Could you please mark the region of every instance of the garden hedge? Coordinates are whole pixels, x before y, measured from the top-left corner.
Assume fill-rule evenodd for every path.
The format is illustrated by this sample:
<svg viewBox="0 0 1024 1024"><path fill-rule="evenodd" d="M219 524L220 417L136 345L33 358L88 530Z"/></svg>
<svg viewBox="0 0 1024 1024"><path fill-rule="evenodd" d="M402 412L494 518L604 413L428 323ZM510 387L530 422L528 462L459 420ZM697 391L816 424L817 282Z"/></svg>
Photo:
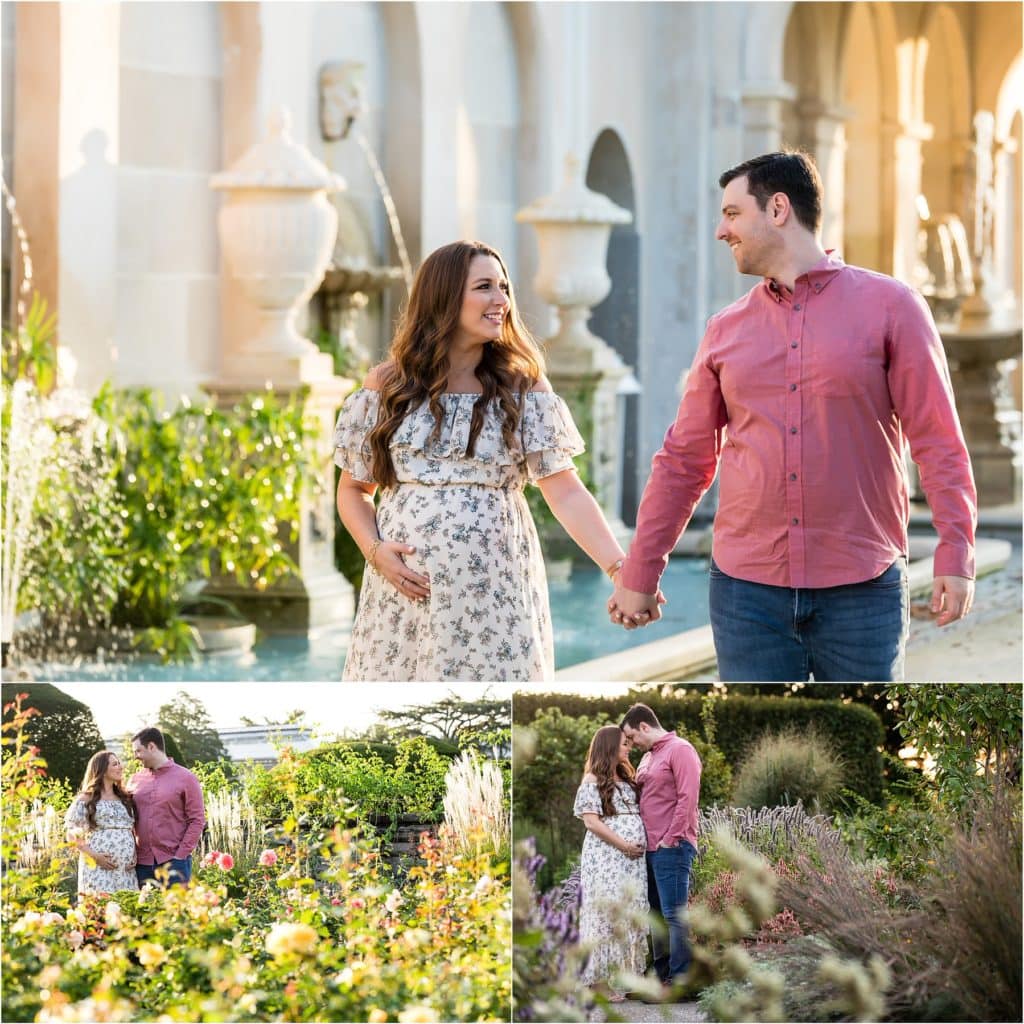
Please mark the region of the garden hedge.
<svg viewBox="0 0 1024 1024"><path fill-rule="evenodd" d="M727 697L716 701L717 745L733 768L741 762L751 744L765 731L778 731L788 727L803 731L813 726L829 740L845 765L844 782L848 788L874 803L881 802L884 730L880 718L865 705L828 700L743 696L730 692ZM687 738L704 738L700 714L703 695L692 693L679 696L657 692L633 692L621 697L590 697L574 694L519 692L514 695L513 722L527 726L542 708L557 707L566 715L593 717L603 712L617 723L630 705L639 701L651 706L665 728L675 730Z"/></svg>

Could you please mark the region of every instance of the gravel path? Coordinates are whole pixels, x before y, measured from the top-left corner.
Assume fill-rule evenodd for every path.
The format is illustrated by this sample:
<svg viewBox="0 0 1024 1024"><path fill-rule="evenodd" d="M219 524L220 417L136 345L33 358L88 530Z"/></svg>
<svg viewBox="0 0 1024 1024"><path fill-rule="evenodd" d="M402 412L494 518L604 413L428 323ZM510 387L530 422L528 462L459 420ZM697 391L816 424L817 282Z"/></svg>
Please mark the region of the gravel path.
<svg viewBox="0 0 1024 1024"><path fill-rule="evenodd" d="M670 1003L666 1004L646 1004L640 1001L627 999L624 1003L614 1005L610 1010L614 1015L612 1019L630 1022L649 1022L655 1024L662 1022L679 1022L683 1024L700 1024L708 1019L699 1011L697 1002ZM602 1022L608 1019L599 1009L590 1019L596 1022Z"/></svg>
<svg viewBox="0 0 1024 1024"><path fill-rule="evenodd" d="M1021 548L1016 546L1007 568L978 580L974 605L968 617L941 629L934 626L926 611L927 603L916 599L913 606L905 670L906 681L979 682L1021 681L1024 650L1022 643L1022 591Z"/></svg>

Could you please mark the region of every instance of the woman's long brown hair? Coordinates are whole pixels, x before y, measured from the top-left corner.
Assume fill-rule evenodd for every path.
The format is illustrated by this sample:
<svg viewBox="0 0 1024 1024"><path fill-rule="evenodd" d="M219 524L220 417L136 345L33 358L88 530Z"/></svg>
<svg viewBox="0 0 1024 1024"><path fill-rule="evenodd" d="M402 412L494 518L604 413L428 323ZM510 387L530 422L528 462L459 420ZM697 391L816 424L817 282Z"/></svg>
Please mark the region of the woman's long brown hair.
<svg viewBox="0 0 1024 1024"><path fill-rule="evenodd" d="M595 734L589 747L584 773L592 773L597 779L597 785L601 800L603 818L616 815L613 799L619 781L625 782L636 791L634 779L635 772L631 764L621 762L618 757L623 734L619 726L610 725L600 728Z"/></svg>
<svg viewBox="0 0 1024 1024"><path fill-rule="evenodd" d="M406 308L400 320L382 376L377 422L368 434L373 478L383 488L394 486L398 481L388 446L405 415L427 401L436 422L432 438L439 436L444 412L441 402L449 370L449 347L457 329L471 260L479 254L496 258L508 283L509 309L499 338L486 344L476 374L484 390L473 406L467 455L473 453L488 403L496 398L503 414L502 435L506 446L513 447L525 395L544 374L544 360L538 346L520 319L504 260L494 247L475 241L457 241L435 250L424 260L416 274Z"/></svg>
<svg viewBox="0 0 1024 1024"><path fill-rule="evenodd" d="M109 751L103 750L93 755L88 763L79 796L85 800L86 815L90 828L96 828L96 806L102 794L104 778L109 766L110 760L114 755ZM113 783L113 790L115 795L127 809L134 824L138 819L137 809L132 795L125 791L119 783Z"/></svg>

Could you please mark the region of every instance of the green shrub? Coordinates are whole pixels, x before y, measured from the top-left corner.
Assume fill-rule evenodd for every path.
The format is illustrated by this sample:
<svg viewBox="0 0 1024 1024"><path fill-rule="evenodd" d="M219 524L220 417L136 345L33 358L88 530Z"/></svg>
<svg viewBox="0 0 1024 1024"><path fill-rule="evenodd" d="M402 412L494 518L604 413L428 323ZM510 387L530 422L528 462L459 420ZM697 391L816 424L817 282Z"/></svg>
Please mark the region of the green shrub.
<svg viewBox="0 0 1024 1024"><path fill-rule="evenodd" d="M790 726L800 733L813 728L828 739L844 766L843 786L876 803L882 800L882 761L880 752L885 736L880 717L864 704L814 699L744 696L733 687L726 698L715 701L716 741L728 765L737 766L764 731L781 731ZM570 694L517 692L513 707L513 721L527 726L540 708L559 707L564 714L576 717L603 714L617 723L631 704L640 701L652 707L665 729L673 729L688 739L702 735L702 695L678 688L636 689L621 697L591 697Z"/></svg>
<svg viewBox="0 0 1024 1024"><path fill-rule="evenodd" d="M312 431L304 419L302 395L283 403L271 391L246 397L230 409L215 408L211 400L195 406L185 397L170 411L152 389L116 390L105 384L94 401L95 412L109 426L112 451L116 457L122 519L128 532L119 550L110 554L128 567L130 578L119 594L114 613L115 623L137 627L164 627L174 618L189 583L220 574L258 589L266 588L297 569L285 547L297 537L300 493L313 477Z"/></svg>
<svg viewBox="0 0 1024 1024"><path fill-rule="evenodd" d="M292 811L282 781L286 777L294 777L295 784L302 792L318 794L315 803L305 806L303 812L309 824L332 825L347 817L342 805L349 803L355 806L360 820L393 827L403 812L439 820L443 812L444 779L451 762L422 737L401 739L394 747L394 758L390 763L375 750L358 750L353 744L337 743L302 754L285 751L280 761L269 770L258 767L248 769L244 784L249 797L263 820L279 820Z"/></svg>
<svg viewBox="0 0 1024 1024"><path fill-rule="evenodd" d="M832 807L839 795L843 779L843 766L834 754L829 743L815 731L799 733L790 728L781 732L764 734L751 749L735 775L733 800L738 806L757 807L795 806L798 802L815 812Z"/></svg>
<svg viewBox="0 0 1024 1024"><path fill-rule="evenodd" d="M883 860L890 870L905 880L920 879L935 868L942 849L950 835L950 821L935 799L925 792L920 784L889 786L887 801L880 807L852 793L846 793L853 810L836 816L836 824L857 857L864 860Z"/></svg>

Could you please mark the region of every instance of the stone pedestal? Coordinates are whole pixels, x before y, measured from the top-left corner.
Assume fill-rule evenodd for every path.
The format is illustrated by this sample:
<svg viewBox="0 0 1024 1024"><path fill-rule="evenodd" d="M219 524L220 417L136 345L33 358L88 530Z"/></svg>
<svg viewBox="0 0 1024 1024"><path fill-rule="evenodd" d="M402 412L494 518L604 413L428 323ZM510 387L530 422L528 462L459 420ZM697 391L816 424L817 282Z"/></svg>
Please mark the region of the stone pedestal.
<svg viewBox="0 0 1024 1024"><path fill-rule="evenodd" d="M284 397L301 389L306 392L304 415L318 424L317 452L323 455L318 462L316 481L302 495L298 535L295 542L285 542L285 549L299 567L299 574L261 591L241 585L232 577L214 577L204 591L229 600L263 631L278 633L305 633L317 627L350 623L354 615L355 595L351 585L334 566L334 535L337 519L331 441L337 410L354 385L352 381L330 375L331 357L322 354L321 377L304 384L287 387L276 384L274 394ZM250 379L212 382L205 386L220 408L229 408L239 402L243 396L262 389L262 383ZM297 366L289 376L297 377L301 369ZM286 537L291 531L290 523L281 533Z"/></svg>
<svg viewBox="0 0 1024 1024"><path fill-rule="evenodd" d="M592 309L607 296L612 285L605 266L611 225L629 223L633 215L584 185L578 160L571 154L567 158L563 186L553 195L539 199L517 213L517 221L532 224L537 232L540 258L534 285L539 295L558 309L559 331L546 342L549 378L555 391L569 403L589 450L592 489L613 532L624 542L631 534L621 518L622 470L622 413L619 397L621 385L632 373L616 352L586 326Z"/></svg>
<svg viewBox="0 0 1024 1024"><path fill-rule="evenodd" d="M1022 330L1020 320L1000 322L994 319L977 321L964 317L956 327L940 327L940 334L947 354L958 412L970 454L981 508L1020 502L1022 474L1021 437L1021 413L1013 403L1007 374L1021 354Z"/></svg>
<svg viewBox="0 0 1024 1024"><path fill-rule="evenodd" d="M297 331L295 320L324 277L337 233L337 212L326 194L344 189L344 183L290 136L288 110L280 109L271 116L266 134L226 171L213 176L210 187L224 191L226 198L217 222L225 260L225 283L238 286L222 290L227 338L219 379L206 386L219 405L231 407L244 395L270 387L278 395L305 394L305 416L317 422L317 477L302 496L297 539L289 543L289 553L298 566L298 574L262 592L240 585L232 578L214 578L205 590L231 600L260 627L271 632L307 632L314 627L350 622L354 612L354 589L334 567L335 496L331 442L336 412L354 382L333 375L333 361Z"/></svg>

